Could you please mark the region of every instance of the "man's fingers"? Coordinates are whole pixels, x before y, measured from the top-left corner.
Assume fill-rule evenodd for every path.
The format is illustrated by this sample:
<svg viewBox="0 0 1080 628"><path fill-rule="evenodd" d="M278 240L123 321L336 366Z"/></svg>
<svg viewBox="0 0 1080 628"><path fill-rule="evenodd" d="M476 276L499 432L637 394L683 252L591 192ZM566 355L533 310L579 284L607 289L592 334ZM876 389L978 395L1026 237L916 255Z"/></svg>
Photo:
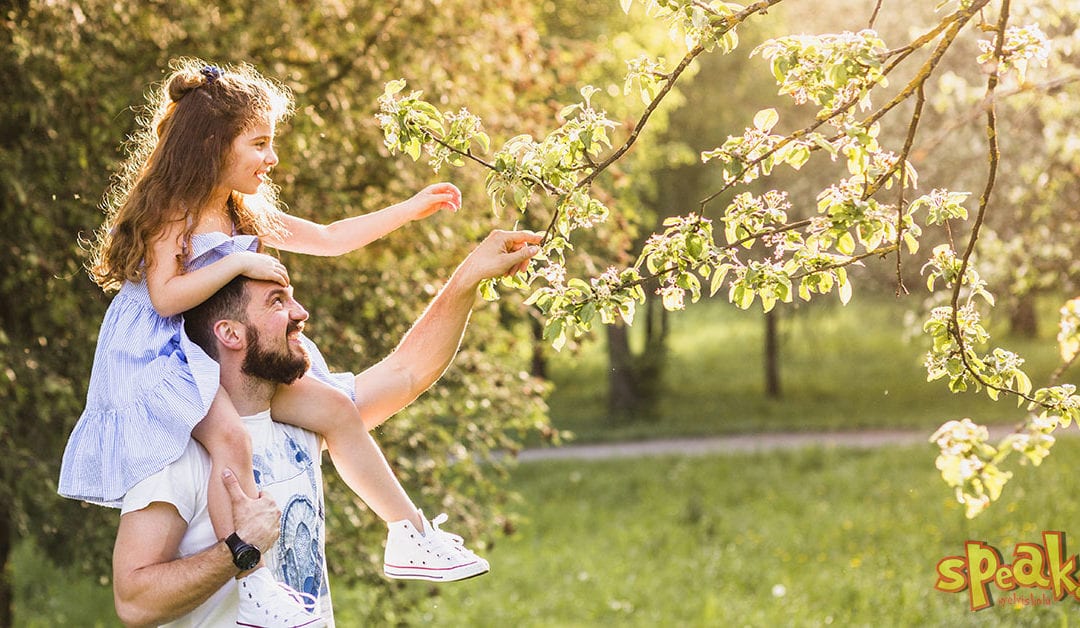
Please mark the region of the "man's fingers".
<svg viewBox="0 0 1080 628"><path fill-rule="evenodd" d="M521 244L527 243L532 244L538 244L543 241L544 234L536 232L523 230L514 231L504 232L508 239L518 245L512 248L518 249Z"/></svg>
<svg viewBox="0 0 1080 628"><path fill-rule="evenodd" d="M506 274L511 275L524 271L528 266L528 261L540 251L540 247L534 244L527 244L523 245L515 245L520 247L506 253L510 256L511 264Z"/></svg>
<svg viewBox="0 0 1080 628"><path fill-rule="evenodd" d="M231 499L234 503L245 499L249 499L240 486L238 480L235 475L230 469L226 468L222 473L222 480Z"/></svg>

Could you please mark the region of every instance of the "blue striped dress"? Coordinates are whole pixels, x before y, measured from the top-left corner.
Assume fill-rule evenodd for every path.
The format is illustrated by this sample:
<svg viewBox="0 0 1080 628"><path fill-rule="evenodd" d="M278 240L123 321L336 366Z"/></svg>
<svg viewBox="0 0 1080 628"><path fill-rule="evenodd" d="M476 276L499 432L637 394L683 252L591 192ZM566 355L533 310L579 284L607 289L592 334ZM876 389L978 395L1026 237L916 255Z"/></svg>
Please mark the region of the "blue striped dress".
<svg viewBox="0 0 1080 628"><path fill-rule="evenodd" d="M153 308L145 281L124 284L107 309L98 339L85 408L69 438L62 461L58 491L64 497L120 508L122 498L131 487L180 457L190 439L193 427L206 415L219 387L219 365L185 335L182 316L160 317ZM188 269L193 270L211 264L234 252L257 250L257 237L213 232L193 235ZM300 337L312 358L309 374L354 397L354 381L352 373L330 373L316 345L304 336Z"/></svg>

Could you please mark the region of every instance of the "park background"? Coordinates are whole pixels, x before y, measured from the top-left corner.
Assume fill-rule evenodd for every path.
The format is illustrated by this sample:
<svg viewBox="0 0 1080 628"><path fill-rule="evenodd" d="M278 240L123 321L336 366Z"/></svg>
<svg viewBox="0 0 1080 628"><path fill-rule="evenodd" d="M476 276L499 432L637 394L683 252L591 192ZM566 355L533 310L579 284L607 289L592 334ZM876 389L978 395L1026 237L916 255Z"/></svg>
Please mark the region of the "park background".
<svg viewBox="0 0 1080 628"><path fill-rule="evenodd" d="M986 514L969 521L935 468L931 443L858 449L830 445L717 455L515 463L506 452L579 443L780 432L905 429L931 434L943 421L969 416L994 425L1018 422L1024 409L926 382L920 325L931 302L915 263L908 263L910 294L898 299L891 265L872 260L858 270L854 300L843 307L834 296L763 312L737 309L721 297L672 314L649 300L634 327L603 327L556 353L543 341L535 315L513 291L478 307L460 355L443 382L376 434L408 489L428 511L449 511L494 565L486 577L450 586L390 583L378 577L384 529L330 477L330 580L340 625L555 626L624 625L1068 625L1076 611L1071 597L1042 608L1007 605L972 613L965 596L934 591L935 564L972 538L1000 548L1006 560L1017 542L1040 542L1042 530L1070 530L1078 512L1069 462L1080 444L1065 438L1039 468L1019 466L1004 495ZM621 98L624 60L642 53L678 58L682 44L638 5L625 14L617 2L221 2L90 2L6 2L0 60L5 86L0 121L0 548L0 626L114 625L107 569L117 513L60 500L54 488L62 445L82 406L98 324L109 299L86 278L84 240L101 223L99 204L148 84L163 77L170 59L187 54L218 63L248 61L294 90L298 113L281 131L275 180L292 212L321 221L373 210L406 197L433 179L452 179L466 193L464 210L407 227L362 251L337 260L286 258L299 292L312 313L311 334L336 367L359 370L389 350L471 244L492 227L545 227L527 215L492 212L477 169L431 170L386 150L374 113L385 82L403 77L446 110L468 105L496 141L523 133L542 135L583 84L597 85L613 118L632 124L636 105ZM703 58L660 111L629 159L602 183L617 213L588 245L587 266L623 260L668 212L683 211L716 187L716 174L696 163L697 154L740 132L759 109L775 106L788 115L764 60L748 52L771 36L864 29L877 6L882 38L902 40L938 21L937 2L793 1L743 25L735 53ZM1026 357L1033 380L1042 381L1057 367L1057 308L1075 292L1072 234L1077 195L1076 51L1067 47L1043 83L1070 79L1002 102L1003 174L980 257L999 301L989 325L1002 342ZM972 32L950 59L956 72L935 84L919 166L923 187L981 187L981 129L965 82L979 33ZM1034 0L1014 3L1075 47L1075 6ZM794 197L812 195L826 176L804 171L785 180Z"/></svg>

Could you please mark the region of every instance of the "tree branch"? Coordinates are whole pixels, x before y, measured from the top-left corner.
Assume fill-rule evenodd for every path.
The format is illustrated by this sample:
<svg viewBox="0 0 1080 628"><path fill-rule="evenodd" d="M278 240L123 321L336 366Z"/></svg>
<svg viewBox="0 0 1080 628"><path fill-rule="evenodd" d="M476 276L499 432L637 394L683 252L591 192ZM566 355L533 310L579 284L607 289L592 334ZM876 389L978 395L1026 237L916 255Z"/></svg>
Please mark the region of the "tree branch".
<svg viewBox="0 0 1080 628"><path fill-rule="evenodd" d="M955 18L949 24L944 36L925 63L921 66L914 78L888 103L876 111L863 121L863 126L868 126L882 117L891 110L906 100L927 81L963 27L974 15L979 8L986 4L990 0L980 0L965 10L954 14ZM897 66L902 57L892 64L885 72L886 74Z"/></svg>
<svg viewBox="0 0 1080 628"><path fill-rule="evenodd" d="M903 220L907 179L907 170L906 166L912 147L925 102L924 86L920 85L917 91L917 98L904 146L898 159L897 166L900 170L900 177L897 207L897 244L902 240L903 232ZM898 246L896 252L897 297L908 293L903 281L902 268L902 247Z"/></svg>
<svg viewBox="0 0 1080 628"><path fill-rule="evenodd" d="M980 198L978 210L952 293L949 329L957 343L959 356L966 371L981 385L991 389L1016 395L1032 403L1038 403L1035 399L1025 393L1007 388L992 385L985 381L970 363L965 342L958 323L958 314L960 295L963 279L970 265L970 259L976 246L989 204L990 197L994 187L1000 155L997 137L996 109L993 105L993 95L999 82L998 71L1003 54L1003 44L1010 11L1011 0L1002 0L1001 12L995 30L997 34L994 51L994 57L998 62L988 79L985 100L992 102L987 111L988 167L987 180Z"/></svg>

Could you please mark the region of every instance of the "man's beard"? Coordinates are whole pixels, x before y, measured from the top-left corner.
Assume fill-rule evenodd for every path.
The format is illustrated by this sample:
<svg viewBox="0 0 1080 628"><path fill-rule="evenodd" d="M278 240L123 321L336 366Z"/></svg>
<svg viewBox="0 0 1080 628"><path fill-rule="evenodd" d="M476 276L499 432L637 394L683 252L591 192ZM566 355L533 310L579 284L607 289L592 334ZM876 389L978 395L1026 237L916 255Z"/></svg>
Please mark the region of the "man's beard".
<svg viewBox="0 0 1080 628"><path fill-rule="evenodd" d="M247 330L249 334L249 345L240 370L247 375L276 383L291 384L305 374L310 366L310 359L306 350L301 345L299 355L287 349L282 352L264 349L260 337L255 327L249 326ZM289 331L293 331L297 326L290 324Z"/></svg>

